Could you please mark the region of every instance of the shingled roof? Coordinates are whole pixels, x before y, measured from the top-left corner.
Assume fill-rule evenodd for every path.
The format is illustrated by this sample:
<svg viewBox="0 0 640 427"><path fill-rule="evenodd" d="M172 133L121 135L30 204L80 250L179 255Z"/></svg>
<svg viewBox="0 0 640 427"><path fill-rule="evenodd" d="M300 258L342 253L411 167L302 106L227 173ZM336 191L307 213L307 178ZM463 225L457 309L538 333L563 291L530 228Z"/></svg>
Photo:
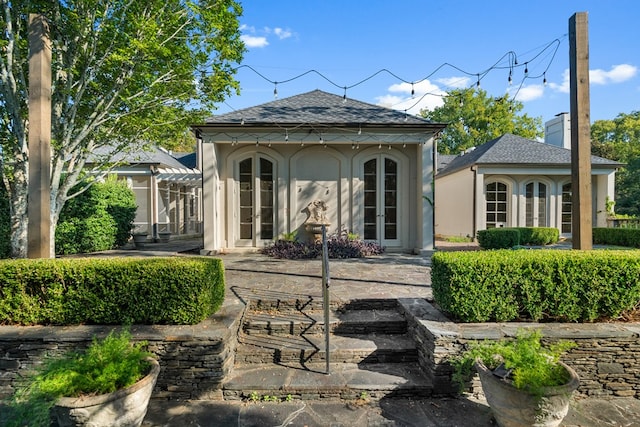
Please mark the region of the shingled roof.
<svg viewBox="0 0 640 427"><path fill-rule="evenodd" d="M342 96L332 94L319 90L309 92L273 101L263 104L208 118L205 122L208 125L234 125L259 126L272 125L276 123L280 125L339 125L343 126L354 125L394 127L423 127L427 129L438 130L442 129L447 125L434 122L399 111L359 101L349 98L345 101Z"/></svg>
<svg viewBox="0 0 640 427"><path fill-rule="evenodd" d="M506 134L491 141L484 143L473 150L460 155L451 160L439 170L438 175L443 176L475 165L490 166L511 166L515 165L551 167L556 166L571 166L571 150L532 140L511 134ZM596 156L591 156L591 165L595 168L616 168L624 165L621 163Z"/></svg>

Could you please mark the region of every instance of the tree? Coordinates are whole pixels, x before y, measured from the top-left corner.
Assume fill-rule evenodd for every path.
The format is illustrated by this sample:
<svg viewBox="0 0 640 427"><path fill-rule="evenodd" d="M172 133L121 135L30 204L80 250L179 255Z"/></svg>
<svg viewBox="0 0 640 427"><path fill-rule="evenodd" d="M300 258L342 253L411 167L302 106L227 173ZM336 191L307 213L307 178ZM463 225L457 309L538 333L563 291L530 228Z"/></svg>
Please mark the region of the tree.
<svg viewBox="0 0 640 427"><path fill-rule="evenodd" d="M118 180L116 175L109 175L104 182L97 182L85 191L67 202L60 214L56 236L56 254L62 254L85 253L111 249L122 246L128 242L136 215L137 206L133 190L129 188L125 180Z"/></svg>
<svg viewBox="0 0 640 427"><path fill-rule="evenodd" d="M53 231L64 203L89 187L91 179L84 181L82 172L88 156L99 146L115 144L115 151L126 151L133 141L165 141L165 145L184 143L189 123L201 120L208 111L239 87L234 78L235 64L242 59L244 45L240 39L238 19L243 10L235 0L18 0L0 0L2 14L0 48L0 163L2 183L10 199L12 256L26 257L27 225L27 197L29 158L27 146L28 59L27 26L28 13L36 11L49 19L49 36L52 46L52 154L51 177L51 222Z"/></svg>
<svg viewBox="0 0 640 427"><path fill-rule="evenodd" d="M616 173L616 202L615 209L616 213L635 216L640 216L640 111L636 111L629 114L621 113L613 120L599 120L594 122L591 127L592 154L627 164Z"/></svg>
<svg viewBox="0 0 640 427"><path fill-rule="evenodd" d="M447 123L448 125L443 131L438 142L438 152L442 154L455 154L459 152L492 140L506 133L511 133L527 138L535 139L543 136L542 118L533 118L525 114L516 114L523 109L523 104L517 101L509 100L506 95L499 98L495 98L488 96L487 92L481 89L473 90L452 90L444 99L444 106L436 107L433 111L426 110L420 111L423 117L436 122Z"/></svg>

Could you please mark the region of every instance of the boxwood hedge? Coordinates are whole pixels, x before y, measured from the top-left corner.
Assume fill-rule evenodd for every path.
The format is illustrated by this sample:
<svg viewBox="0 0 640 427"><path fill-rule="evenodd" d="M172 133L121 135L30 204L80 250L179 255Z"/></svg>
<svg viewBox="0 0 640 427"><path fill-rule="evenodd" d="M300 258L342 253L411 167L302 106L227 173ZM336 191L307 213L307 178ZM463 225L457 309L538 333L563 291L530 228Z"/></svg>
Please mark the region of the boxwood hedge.
<svg viewBox="0 0 640 427"><path fill-rule="evenodd" d="M521 245L534 245L539 246L557 243L559 239L559 229L550 227L509 227L505 228L495 228L478 231L477 235L480 248L486 249L506 249Z"/></svg>
<svg viewBox="0 0 640 427"><path fill-rule="evenodd" d="M432 256L432 285L434 298L438 306L458 321L469 322L531 320L538 321L588 322L603 318L616 318L635 307L640 301L640 252L606 250L588 251L532 250L498 250L494 251L459 252L438 252Z"/></svg>
<svg viewBox="0 0 640 427"><path fill-rule="evenodd" d="M640 229L636 228L593 228L593 244L599 244L612 245L629 247L640 248Z"/></svg>
<svg viewBox="0 0 640 427"><path fill-rule="evenodd" d="M196 324L218 310L224 299L224 271L221 259L205 257L175 257L171 258L95 258L24 260L0 260L0 324L32 325L37 324L71 325L87 323L98 324Z"/></svg>

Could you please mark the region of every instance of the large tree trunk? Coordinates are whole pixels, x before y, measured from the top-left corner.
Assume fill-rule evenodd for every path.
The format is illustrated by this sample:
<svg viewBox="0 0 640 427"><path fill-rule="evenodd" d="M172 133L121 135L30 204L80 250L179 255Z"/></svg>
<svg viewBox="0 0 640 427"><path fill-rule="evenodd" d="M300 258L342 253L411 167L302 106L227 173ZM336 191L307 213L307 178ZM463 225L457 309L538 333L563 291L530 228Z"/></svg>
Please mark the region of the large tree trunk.
<svg viewBox="0 0 640 427"><path fill-rule="evenodd" d="M28 190L28 163L24 161L17 163L14 169L14 178L10 186L11 233L11 258L27 258L28 236L27 232L28 226L27 204Z"/></svg>

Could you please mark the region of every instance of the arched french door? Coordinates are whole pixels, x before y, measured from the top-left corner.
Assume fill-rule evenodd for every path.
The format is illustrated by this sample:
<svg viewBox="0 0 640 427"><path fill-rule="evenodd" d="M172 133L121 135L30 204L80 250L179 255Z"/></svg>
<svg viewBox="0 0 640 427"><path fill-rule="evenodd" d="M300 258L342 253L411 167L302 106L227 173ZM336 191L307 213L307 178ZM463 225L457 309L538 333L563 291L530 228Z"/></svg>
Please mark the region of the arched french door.
<svg viewBox="0 0 640 427"><path fill-rule="evenodd" d="M525 189L525 227L545 227L549 226L548 213L549 197L548 184L536 181L526 184Z"/></svg>
<svg viewBox="0 0 640 427"><path fill-rule="evenodd" d="M384 246L400 246L401 242L400 229L400 214L399 210L400 202L399 173L399 164L395 159L382 155L378 155L363 163L364 197L364 239L377 241Z"/></svg>
<svg viewBox="0 0 640 427"><path fill-rule="evenodd" d="M485 189L486 205L486 228L496 228L509 226L508 215L508 188L506 184L498 181L487 184Z"/></svg>
<svg viewBox="0 0 640 427"><path fill-rule="evenodd" d="M561 233L564 235L570 235L572 232L572 187L571 182L562 185L562 195L561 226Z"/></svg>
<svg viewBox="0 0 640 427"><path fill-rule="evenodd" d="M275 166L273 161L259 155L254 155L238 161L236 181L238 185L236 195L237 217L235 223L236 246L259 246L273 239L276 220Z"/></svg>

